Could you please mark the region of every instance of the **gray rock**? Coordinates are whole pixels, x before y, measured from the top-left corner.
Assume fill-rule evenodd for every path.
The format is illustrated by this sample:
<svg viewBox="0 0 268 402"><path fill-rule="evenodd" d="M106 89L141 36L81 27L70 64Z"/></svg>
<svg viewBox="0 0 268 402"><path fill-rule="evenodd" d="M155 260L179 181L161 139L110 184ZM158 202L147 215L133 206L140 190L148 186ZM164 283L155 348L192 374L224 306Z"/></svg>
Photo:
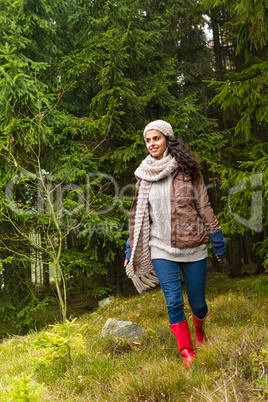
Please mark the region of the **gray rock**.
<svg viewBox="0 0 268 402"><path fill-rule="evenodd" d="M99 307L103 307L111 303L114 299L114 297L108 297L98 302Z"/></svg>
<svg viewBox="0 0 268 402"><path fill-rule="evenodd" d="M145 329L144 329L137 324L129 321L123 321L119 319L111 318L109 318L106 322L102 330L101 336L104 337L109 337L126 338L130 340L138 340L142 335L145 331Z"/></svg>

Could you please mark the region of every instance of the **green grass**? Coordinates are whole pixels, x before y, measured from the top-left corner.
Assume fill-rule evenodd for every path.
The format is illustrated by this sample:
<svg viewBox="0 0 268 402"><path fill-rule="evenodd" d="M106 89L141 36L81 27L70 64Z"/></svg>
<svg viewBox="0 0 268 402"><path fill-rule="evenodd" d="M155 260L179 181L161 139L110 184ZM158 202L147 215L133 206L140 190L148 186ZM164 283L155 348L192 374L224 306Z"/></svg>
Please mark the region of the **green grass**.
<svg viewBox="0 0 268 402"><path fill-rule="evenodd" d="M115 298L112 303L64 326L57 325L40 332L34 332L24 337L10 337L2 342L0 350L0 401L7 401L134 401L220 401L268 401L268 294L267 283L263 282L263 286L256 286L256 278L248 277L240 280L230 279L222 275L217 275L207 281L207 300L210 312L206 322L206 329L209 342L197 350L197 357L190 368L183 369L181 357L177 349L175 340L169 329L165 301L161 290L157 289L140 296L129 298ZM129 342L123 339L101 339L100 333L107 319L112 317L137 323L147 330L140 342ZM185 310L192 334L193 327L188 304L186 303Z"/></svg>

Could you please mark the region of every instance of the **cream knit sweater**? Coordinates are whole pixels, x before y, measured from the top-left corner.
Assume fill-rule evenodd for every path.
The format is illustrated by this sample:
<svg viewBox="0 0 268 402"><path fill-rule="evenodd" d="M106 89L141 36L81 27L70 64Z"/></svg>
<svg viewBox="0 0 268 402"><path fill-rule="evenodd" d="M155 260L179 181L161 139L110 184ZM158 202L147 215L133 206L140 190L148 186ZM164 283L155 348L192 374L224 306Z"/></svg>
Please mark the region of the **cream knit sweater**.
<svg viewBox="0 0 268 402"><path fill-rule="evenodd" d="M207 244L203 244L197 247L184 249L172 248L170 243L171 233L171 228L170 221L171 217L170 210L170 189L172 178L172 174L167 177L152 184L149 195L149 208L151 220L150 229L150 239L149 243L151 256L151 259L163 259L180 262L192 262L204 259L208 257Z"/></svg>

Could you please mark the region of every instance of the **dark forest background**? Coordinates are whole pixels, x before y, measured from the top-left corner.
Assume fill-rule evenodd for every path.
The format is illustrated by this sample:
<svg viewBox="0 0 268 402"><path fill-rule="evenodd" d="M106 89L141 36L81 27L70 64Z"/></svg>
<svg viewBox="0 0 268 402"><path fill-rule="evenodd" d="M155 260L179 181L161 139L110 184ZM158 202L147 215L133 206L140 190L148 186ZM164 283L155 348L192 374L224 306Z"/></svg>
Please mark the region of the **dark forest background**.
<svg viewBox="0 0 268 402"><path fill-rule="evenodd" d="M0 210L0 306L1 322L22 334L35 325L38 314L57 300L63 320L68 317L68 306L75 300L97 300L111 294L128 294L134 290L123 269L125 243L128 236L128 215L135 183L134 170L146 154L142 133L145 125L153 119L164 119L171 123L177 136L183 139L199 158L212 205L219 219L227 241L227 256L224 264L220 263L210 253L210 270L239 277L245 274L264 274L268 267L267 213L268 117L268 5L265 0L199 0L168 0L164 1L132 0L105 1L99 0L0 0ZM263 275L262 286L267 286L267 276Z"/></svg>

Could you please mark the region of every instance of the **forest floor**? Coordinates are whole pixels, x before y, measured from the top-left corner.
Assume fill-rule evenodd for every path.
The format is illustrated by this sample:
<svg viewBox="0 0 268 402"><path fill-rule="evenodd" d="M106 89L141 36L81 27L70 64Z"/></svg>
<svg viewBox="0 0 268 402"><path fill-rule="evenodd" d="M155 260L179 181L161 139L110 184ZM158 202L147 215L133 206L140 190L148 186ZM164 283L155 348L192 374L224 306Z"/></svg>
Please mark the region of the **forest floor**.
<svg viewBox="0 0 268 402"><path fill-rule="evenodd" d="M246 277L239 279L231 279L222 274L215 274L207 280L207 300L210 312L206 321L206 329L209 342L197 349L197 356L190 368L183 368L182 359L178 351L175 340L169 329L164 297L161 290L157 289L147 292L141 296L121 297L113 297L110 304L84 314L79 318L64 324L56 324L38 332L34 331L25 336L10 336L1 342L0 355L0 401L99 401L154 402L169 401L268 401L268 288L267 275ZM122 339L104 339L99 336L107 318L116 318L133 321L147 330L139 342L132 342ZM190 308L186 302L185 310L191 332L193 335L193 324L190 318Z"/></svg>

